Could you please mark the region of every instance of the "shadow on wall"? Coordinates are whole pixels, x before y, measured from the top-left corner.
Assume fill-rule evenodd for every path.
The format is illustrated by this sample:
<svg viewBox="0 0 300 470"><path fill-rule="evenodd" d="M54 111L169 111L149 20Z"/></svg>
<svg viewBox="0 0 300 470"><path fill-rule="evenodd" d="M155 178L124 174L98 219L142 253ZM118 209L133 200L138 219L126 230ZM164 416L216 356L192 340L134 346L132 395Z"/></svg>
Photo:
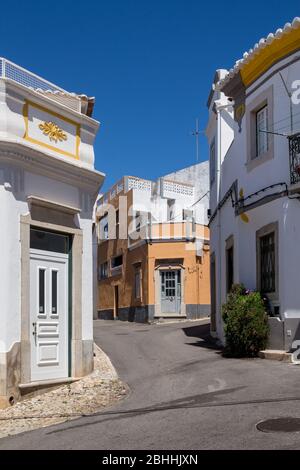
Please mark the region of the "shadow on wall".
<svg viewBox="0 0 300 470"><path fill-rule="evenodd" d="M183 328L183 333L188 337L195 338L198 340L194 343L186 343L192 346L196 346L208 349L213 349L219 351L223 350L221 346L218 346L215 339L211 337L210 332L210 323L206 323L208 324L196 325L191 327Z"/></svg>

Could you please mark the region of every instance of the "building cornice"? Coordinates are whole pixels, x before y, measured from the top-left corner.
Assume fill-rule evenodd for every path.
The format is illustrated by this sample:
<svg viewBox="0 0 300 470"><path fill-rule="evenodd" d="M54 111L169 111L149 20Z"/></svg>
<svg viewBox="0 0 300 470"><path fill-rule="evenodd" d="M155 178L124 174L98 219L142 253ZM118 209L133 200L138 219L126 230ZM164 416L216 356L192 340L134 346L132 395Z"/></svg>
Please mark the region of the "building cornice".
<svg viewBox="0 0 300 470"><path fill-rule="evenodd" d="M100 125L99 121L96 120L86 115L76 111L66 106L62 103L58 103L52 99L47 96L37 92L27 87L7 78L0 78L0 80L4 85L11 98L16 100L20 102L24 102L26 100L31 100L40 105L47 108L52 112L58 112L66 117L66 118L74 120L85 128L90 129L94 135L96 133Z"/></svg>
<svg viewBox="0 0 300 470"><path fill-rule="evenodd" d="M24 170L52 178L71 185L80 187L91 192L98 192L105 178L104 174L95 170L89 169L72 162L68 162L64 159L42 152L18 141L6 140L0 137L0 162L6 162L15 165L22 166Z"/></svg>
<svg viewBox="0 0 300 470"><path fill-rule="evenodd" d="M54 201L47 199L30 195L27 198L27 200L31 206L33 205L49 209L53 209L57 211L60 211L66 214L74 215L79 214L81 213L81 209L78 207L71 206L63 204L60 204Z"/></svg>
<svg viewBox="0 0 300 470"><path fill-rule="evenodd" d="M229 72L224 79L220 80L217 86L219 90L223 91L224 87L239 73L243 86L247 88L279 61L292 54L300 50L300 18L296 17L292 23L287 23L282 29L278 29L275 33L271 33L265 38L260 39L258 43L253 48L243 54L243 58L237 61L234 66Z"/></svg>

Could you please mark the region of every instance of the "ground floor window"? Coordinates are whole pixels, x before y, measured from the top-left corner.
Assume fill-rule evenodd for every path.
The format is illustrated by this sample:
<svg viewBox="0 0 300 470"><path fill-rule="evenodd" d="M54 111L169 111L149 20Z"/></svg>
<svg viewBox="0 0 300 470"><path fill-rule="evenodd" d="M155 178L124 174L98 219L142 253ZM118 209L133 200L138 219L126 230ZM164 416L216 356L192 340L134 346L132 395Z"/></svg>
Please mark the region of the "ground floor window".
<svg viewBox="0 0 300 470"><path fill-rule="evenodd" d="M278 291L278 254L277 256L278 248L278 234L277 223L274 223L260 229L257 233L257 270L258 278L257 280L258 288L262 293L270 295L271 299L277 297Z"/></svg>
<svg viewBox="0 0 300 470"><path fill-rule="evenodd" d="M230 236L226 241L226 289L228 294L231 290L232 286L234 282L234 249L233 236Z"/></svg>
<svg viewBox="0 0 300 470"><path fill-rule="evenodd" d="M70 242L69 237L70 236L59 233L44 230L35 228L30 228L30 248L35 249L54 252L67 254L69 251L69 246Z"/></svg>
<svg viewBox="0 0 300 470"><path fill-rule="evenodd" d="M260 287L262 292L266 293L275 292L275 233L273 232L260 238L260 263L261 283Z"/></svg>

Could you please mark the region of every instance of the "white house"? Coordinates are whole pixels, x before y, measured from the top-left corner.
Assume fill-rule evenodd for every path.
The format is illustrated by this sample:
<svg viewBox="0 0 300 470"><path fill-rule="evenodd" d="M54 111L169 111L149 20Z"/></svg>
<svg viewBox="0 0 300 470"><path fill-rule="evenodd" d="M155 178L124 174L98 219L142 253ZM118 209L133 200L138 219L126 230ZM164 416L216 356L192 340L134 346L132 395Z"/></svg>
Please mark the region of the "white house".
<svg viewBox="0 0 300 470"><path fill-rule="evenodd" d="M212 333L224 342L221 307L233 282L243 282L248 289L256 289L266 294L270 299L272 312L269 319L271 328L270 349L290 350L294 341L300 339L300 294L298 270L300 265L299 241L300 237L300 110L299 101L300 57L300 18L295 18L292 22L261 40L237 62L231 70L217 70L208 102L209 116L207 131L210 153L210 201Z"/></svg>
<svg viewBox="0 0 300 470"><path fill-rule="evenodd" d="M0 59L0 300L0 405L4 406L17 400L21 394L33 388L71 380L89 373L93 368L93 266L92 225L93 205L105 175L94 170L94 156L93 143L100 123L91 118L94 99L68 92L4 59Z"/></svg>
<svg viewBox="0 0 300 470"><path fill-rule="evenodd" d="M173 223L181 223L188 220L193 220L197 224L204 225L208 224L207 210L209 205L209 161L204 161L161 177L154 181L132 176L125 176L119 181L106 193L99 198L97 205L98 215L107 212L105 205L111 203L117 195L124 195L126 200L126 208L121 207L120 220L127 220L127 215L132 216L137 219L140 225L164 223L168 222ZM108 224L109 214L101 218L99 225L99 238L103 239L108 236ZM134 221L128 228L128 232L132 232L136 229ZM123 238L127 238L127 232L126 230ZM125 196L130 192L130 199ZM115 223L109 226L111 230ZM109 238L113 238L112 232ZM103 233L106 229L106 235Z"/></svg>

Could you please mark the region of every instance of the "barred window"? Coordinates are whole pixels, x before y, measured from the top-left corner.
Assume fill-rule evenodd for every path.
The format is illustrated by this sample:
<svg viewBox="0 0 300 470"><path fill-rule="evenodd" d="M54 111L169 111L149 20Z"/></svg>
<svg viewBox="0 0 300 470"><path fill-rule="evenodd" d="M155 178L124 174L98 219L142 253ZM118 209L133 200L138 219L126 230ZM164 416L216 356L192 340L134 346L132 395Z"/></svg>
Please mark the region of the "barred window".
<svg viewBox="0 0 300 470"><path fill-rule="evenodd" d="M233 246L230 246L226 251L226 262L227 280L227 284L226 282L227 288L227 292L228 294L231 290L232 286L234 282L234 250Z"/></svg>
<svg viewBox="0 0 300 470"><path fill-rule="evenodd" d="M261 292L266 293L271 293L276 291L276 286L275 282L276 278L275 253L275 232L272 232L264 236L260 237L260 278L261 284L260 288Z"/></svg>

